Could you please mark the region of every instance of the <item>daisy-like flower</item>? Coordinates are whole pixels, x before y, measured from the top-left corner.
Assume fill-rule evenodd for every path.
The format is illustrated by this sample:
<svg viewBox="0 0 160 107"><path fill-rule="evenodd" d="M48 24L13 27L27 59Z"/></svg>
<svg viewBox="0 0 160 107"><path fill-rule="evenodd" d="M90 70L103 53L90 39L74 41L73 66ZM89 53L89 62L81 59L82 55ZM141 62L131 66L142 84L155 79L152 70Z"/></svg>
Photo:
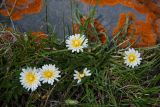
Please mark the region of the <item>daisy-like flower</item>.
<svg viewBox="0 0 160 107"><path fill-rule="evenodd" d="M69 36L69 37L66 41L66 48L67 46L68 50L72 50L72 52L76 52L79 53L80 51L83 52L83 49L89 46L88 45L87 42L88 44L88 40L84 35L76 34L75 35Z"/></svg>
<svg viewBox="0 0 160 107"><path fill-rule="evenodd" d="M39 74L36 68L27 67L26 69L22 69L23 72L20 73L20 81L22 86L23 84L23 87L29 91L29 90L34 91L38 88L37 87L41 85L40 82L40 72Z"/></svg>
<svg viewBox="0 0 160 107"><path fill-rule="evenodd" d="M82 79L86 76L91 76L90 70L86 70L88 69L86 68L82 71L84 72L79 72L76 70L74 70L75 74L72 76L74 76L74 80L78 80L77 83L80 83Z"/></svg>
<svg viewBox="0 0 160 107"><path fill-rule="evenodd" d="M43 67L40 69L41 73L41 79L40 79L43 83L47 83L53 85L53 84L55 80L58 81L58 78L61 77L60 72L58 69L58 68L55 67L55 65L50 64L48 65L41 66Z"/></svg>
<svg viewBox="0 0 160 107"><path fill-rule="evenodd" d="M124 63L128 66L134 68L136 66L140 65L142 58L140 57L140 53L132 48L130 50L130 47L128 51L125 51L125 57L124 58L125 62Z"/></svg>

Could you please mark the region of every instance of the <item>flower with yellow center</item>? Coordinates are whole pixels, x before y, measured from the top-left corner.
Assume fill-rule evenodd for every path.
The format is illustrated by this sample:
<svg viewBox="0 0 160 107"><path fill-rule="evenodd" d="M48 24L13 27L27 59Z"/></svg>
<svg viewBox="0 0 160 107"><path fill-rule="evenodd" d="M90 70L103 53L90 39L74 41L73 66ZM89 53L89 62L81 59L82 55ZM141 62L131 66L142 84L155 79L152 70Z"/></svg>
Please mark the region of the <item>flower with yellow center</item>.
<svg viewBox="0 0 160 107"><path fill-rule="evenodd" d="M75 47L73 48L80 47L83 41L79 40L73 40L72 42L72 46Z"/></svg>
<svg viewBox="0 0 160 107"><path fill-rule="evenodd" d="M129 51L125 51L125 57L124 58L125 62L124 63L128 66L134 68L136 66L140 65L142 58L140 57L140 53L132 48L132 49L127 50Z"/></svg>
<svg viewBox="0 0 160 107"><path fill-rule="evenodd" d="M88 41L88 40L84 35L76 34L75 35L69 36L67 40L66 41L66 48L67 46L68 50L72 50L72 52L76 52L79 53L80 51L83 52L83 49L88 47L88 43L87 45Z"/></svg>
<svg viewBox="0 0 160 107"><path fill-rule="evenodd" d="M33 68L27 67L27 69L22 69L23 72L20 73L20 81L24 88L26 88L29 92L29 90L33 91L37 89L38 86L40 86L40 74L38 73L36 68Z"/></svg>
<svg viewBox="0 0 160 107"><path fill-rule="evenodd" d="M53 85L53 84L55 80L58 81L58 78L62 76L60 76L60 70L59 72L58 68L55 67L55 65L50 64L48 65L43 65L41 69L40 68L41 74L41 79L40 79L43 83L47 83Z"/></svg>
<svg viewBox="0 0 160 107"><path fill-rule="evenodd" d="M74 80L78 80L77 83L80 83L82 79L86 76L90 76L91 74L89 69L88 71L86 67L83 71L84 72L79 72L76 70L74 70L75 74L72 76L74 76Z"/></svg>

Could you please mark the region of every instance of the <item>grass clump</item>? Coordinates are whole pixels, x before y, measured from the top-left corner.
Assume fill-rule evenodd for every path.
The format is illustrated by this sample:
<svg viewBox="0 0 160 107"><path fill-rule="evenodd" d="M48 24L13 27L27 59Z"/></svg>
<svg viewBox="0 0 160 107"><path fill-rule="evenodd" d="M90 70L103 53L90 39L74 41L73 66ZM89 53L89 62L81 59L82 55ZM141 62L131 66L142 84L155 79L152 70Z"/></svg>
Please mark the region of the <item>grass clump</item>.
<svg viewBox="0 0 160 107"><path fill-rule="evenodd" d="M30 33L25 34L15 31L9 33L14 40L4 40L1 36L0 45L0 91L1 93L0 98L0 102L2 106L56 106L61 105L65 106L69 105L90 106L112 106L116 107L123 106L156 106L160 105L159 92L160 94L160 76L159 72L160 68L160 45L156 45L155 47L137 48L141 54L142 62L140 66L133 68L127 67L124 63L124 51L129 48L124 49L120 48L120 44L117 43L115 39L109 40L106 44L102 44L99 40L93 43L89 40L89 47L85 49L83 53L73 53L67 49L65 45L65 41L58 40L55 33L50 34L47 39L42 39L39 43L35 42L35 37ZM20 83L20 73L22 72L22 68L29 66L39 68L45 64L54 64L59 67L62 72L60 81L57 82L52 85L44 84L35 91L33 92L29 92L22 87ZM83 79L79 85L73 79L73 74L75 69L82 69L86 67L91 70L92 75L88 78ZM87 28L87 22L92 22L92 17L88 19L86 24L80 26L81 29ZM4 31L5 32L9 32L1 28L0 33L1 35L5 35ZM121 32L127 27L125 25ZM84 34L83 30L81 33ZM122 39L122 43L124 42Z"/></svg>

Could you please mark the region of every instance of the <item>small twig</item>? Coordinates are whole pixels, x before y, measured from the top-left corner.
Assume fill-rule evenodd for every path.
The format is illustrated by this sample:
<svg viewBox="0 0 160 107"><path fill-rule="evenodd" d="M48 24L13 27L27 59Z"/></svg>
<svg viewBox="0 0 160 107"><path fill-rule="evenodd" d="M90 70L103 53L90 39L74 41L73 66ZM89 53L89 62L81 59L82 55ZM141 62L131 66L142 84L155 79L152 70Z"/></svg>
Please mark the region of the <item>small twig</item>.
<svg viewBox="0 0 160 107"><path fill-rule="evenodd" d="M63 49L65 50L59 50L53 51L39 55L39 56L43 56L53 54L59 53L63 52L61 53L66 52L69 50L67 49Z"/></svg>
<svg viewBox="0 0 160 107"><path fill-rule="evenodd" d="M17 0L15 0L15 1L12 8L10 12L9 11L6 5L5 0L2 2L4 2L4 6L10 19L11 23L12 26L15 31L15 27L12 19L12 14L16 4L17 4Z"/></svg>
<svg viewBox="0 0 160 107"><path fill-rule="evenodd" d="M48 22L48 0L45 0L45 17L46 25L46 29L47 33L49 33Z"/></svg>

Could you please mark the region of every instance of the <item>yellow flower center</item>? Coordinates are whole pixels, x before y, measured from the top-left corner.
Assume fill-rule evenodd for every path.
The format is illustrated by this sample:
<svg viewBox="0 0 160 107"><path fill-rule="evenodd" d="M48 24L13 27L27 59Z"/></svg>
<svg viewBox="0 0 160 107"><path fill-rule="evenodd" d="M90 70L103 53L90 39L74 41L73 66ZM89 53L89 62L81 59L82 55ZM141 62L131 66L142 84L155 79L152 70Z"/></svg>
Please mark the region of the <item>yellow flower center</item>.
<svg viewBox="0 0 160 107"><path fill-rule="evenodd" d="M31 72L29 72L28 74L27 72L25 79L26 77L26 80L27 84L31 85L35 82L37 78L35 74Z"/></svg>
<svg viewBox="0 0 160 107"><path fill-rule="evenodd" d="M129 57L128 58L129 62L135 62L137 58L135 54L131 54L127 56Z"/></svg>
<svg viewBox="0 0 160 107"><path fill-rule="evenodd" d="M54 72L50 70L46 70L46 72L45 70L43 74L44 78L45 78L49 79L55 75L55 73Z"/></svg>
<svg viewBox="0 0 160 107"><path fill-rule="evenodd" d="M72 42L72 46L75 47L77 47L81 46L82 41L80 40L73 40Z"/></svg>
<svg viewBox="0 0 160 107"><path fill-rule="evenodd" d="M86 75L83 73L79 73L78 75L78 79L80 80Z"/></svg>

